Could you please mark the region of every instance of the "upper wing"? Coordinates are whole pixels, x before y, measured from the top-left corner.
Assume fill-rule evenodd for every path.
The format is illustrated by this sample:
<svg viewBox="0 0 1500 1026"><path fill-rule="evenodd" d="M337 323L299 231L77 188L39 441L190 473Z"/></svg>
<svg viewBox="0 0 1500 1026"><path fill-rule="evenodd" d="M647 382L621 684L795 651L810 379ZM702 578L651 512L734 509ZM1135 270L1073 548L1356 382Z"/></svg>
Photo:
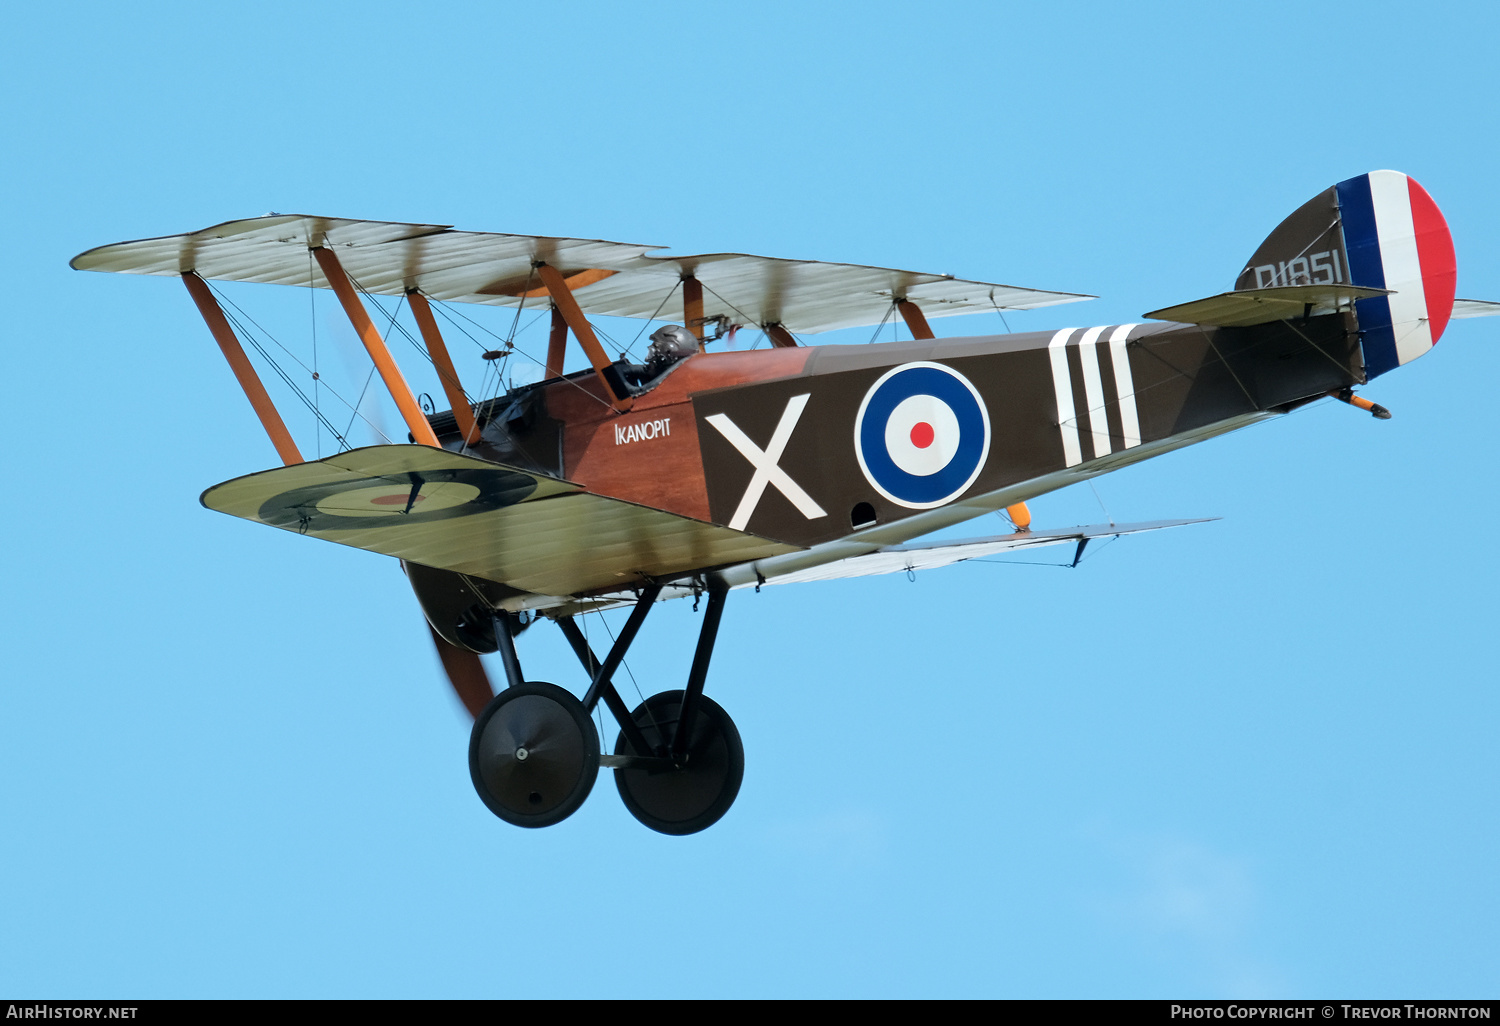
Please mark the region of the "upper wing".
<svg viewBox="0 0 1500 1026"><path fill-rule="evenodd" d="M586 491L574 483L442 450L410 445L386 445L353 450L323 460L264 471L212 486L201 497L206 507L254 521L431 566L497 581L525 591L561 597L629 585L641 580L795 551L796 547Z"/></svg>
<svg viewBox="0 0 1500 1026"><path fill-rule="evenodd" d="M446 226L349 220L295 215L270 215L222 224L189 234L113 244L87 251L72 260L75 269L174 276L193 269L203 278L329 287L307 247L325 245L335 249L344 268L366 292L396 296L416 287L435 300L544 307L547 297L533 266L542 260L564 273L585 315L654 319L682 276L691 275L704 283L704 316L746 325L780 324L794 333L810 333L882 322L894 297L916 301L928 318L1005 309L1023 309L1093 298L1085 295L1043 291L895 269L728 254L651 256L659 247L590 240L455 231Z"/></svg>

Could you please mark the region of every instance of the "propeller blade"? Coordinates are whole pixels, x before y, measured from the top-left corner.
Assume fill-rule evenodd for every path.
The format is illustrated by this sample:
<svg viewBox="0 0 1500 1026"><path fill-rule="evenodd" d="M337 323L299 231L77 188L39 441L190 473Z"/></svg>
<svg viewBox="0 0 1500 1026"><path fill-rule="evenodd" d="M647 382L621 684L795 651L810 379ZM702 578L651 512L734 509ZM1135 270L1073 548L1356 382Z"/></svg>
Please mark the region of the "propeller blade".
<svg viewBox="0 0 1500 1026"><path fill-rule="evenodd" d="M440 637L428 624L429 629L444 669L454 690L471 716L477 718L495 694L487 673L478 655L455 646Z"/></svg>

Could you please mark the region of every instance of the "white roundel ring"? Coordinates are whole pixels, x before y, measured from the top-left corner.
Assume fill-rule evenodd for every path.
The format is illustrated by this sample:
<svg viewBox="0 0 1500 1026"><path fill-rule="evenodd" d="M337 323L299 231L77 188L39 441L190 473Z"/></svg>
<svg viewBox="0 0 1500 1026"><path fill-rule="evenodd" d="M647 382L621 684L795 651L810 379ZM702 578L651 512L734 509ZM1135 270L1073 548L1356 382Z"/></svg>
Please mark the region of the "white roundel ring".
<svg viewBox="0 0 1500 1026"><path fill-rule="evenodd" d="M987 410L977 390L964 376L943 365L930 362L914 362L897 366L880 377L868 390L860 406L854 429L856 457L867 480L882 496L899 505L915 509L935 508L958 498L973 484L985 464L990 444L990 425Z"/></svg>

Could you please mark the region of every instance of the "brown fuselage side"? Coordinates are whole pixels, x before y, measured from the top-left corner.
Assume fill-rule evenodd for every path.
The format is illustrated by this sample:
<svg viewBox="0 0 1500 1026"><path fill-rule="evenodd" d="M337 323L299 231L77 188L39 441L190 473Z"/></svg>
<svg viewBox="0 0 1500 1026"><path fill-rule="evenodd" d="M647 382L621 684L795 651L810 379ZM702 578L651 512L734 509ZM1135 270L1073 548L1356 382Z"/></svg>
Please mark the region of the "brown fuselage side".
<svg viewBox="0 0 1500 1026"><path fill-rule="evenodd" d="M847 536L858 527L891 524L932 507L893 498L862 460L855 425L878 380L907 365L938 364L973 386L988 419L987 446L970 483L942 505L1015 490L1031 481L1057 482L1061 470L1088 476L1137 461L1173 442L1212 435L1214 425L1291 405L1364 380L1353 319L1338 314L1246 328L1153 324L854 346L834 346L702 354L685 359L622 415L611 408L593 374L554 380L528 390L529 416L491 422L474 454L513 463L517 448L547 454L534 465L605 495L805 547ZM754 479L767 476L749 458L769 448L783 418L792 427L780 453L760 461L790 477L789 487ZM449 433L444 443L457 449L458 437Z"/></svg>
<svg viewBox="0 0 1500 1026"><path fill-rule="evenodd" d="M564 476L587 487L591 491L706 521L712 520L693 398L697 393L801 376L814 349L801 348L723 353L699 354L680 363L652 390L636 397L632 410L619 415L605 402L597 376L548 384L545 398L548 412L564 425Z"/></svg>

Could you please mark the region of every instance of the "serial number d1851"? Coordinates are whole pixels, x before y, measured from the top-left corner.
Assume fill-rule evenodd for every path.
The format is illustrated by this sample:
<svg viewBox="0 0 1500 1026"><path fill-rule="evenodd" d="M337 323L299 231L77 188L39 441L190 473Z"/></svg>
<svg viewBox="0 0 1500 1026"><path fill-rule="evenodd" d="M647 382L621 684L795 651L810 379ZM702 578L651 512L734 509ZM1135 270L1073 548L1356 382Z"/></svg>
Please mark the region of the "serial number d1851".
<svg viewBox="0 0 1500 1026"><path fill-rule="evenodd" d="M1344 282L1343 256L1338 249L1301 256L1275 264L1257 265L1254 269L1256 289L1291 285L1334 284Z"/></svg>

